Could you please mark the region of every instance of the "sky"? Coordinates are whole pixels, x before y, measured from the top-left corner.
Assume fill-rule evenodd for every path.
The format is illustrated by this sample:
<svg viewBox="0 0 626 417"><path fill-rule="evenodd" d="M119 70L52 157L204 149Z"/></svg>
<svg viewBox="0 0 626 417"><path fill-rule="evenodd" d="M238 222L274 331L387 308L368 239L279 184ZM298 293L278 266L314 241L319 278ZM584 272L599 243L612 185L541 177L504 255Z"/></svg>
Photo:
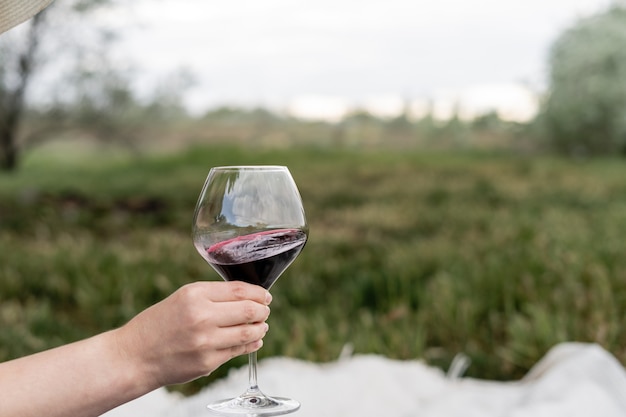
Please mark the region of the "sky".
<svg viewBox="0 0 626 417"><path fill-rule="evenodd" d="M120 59L131 58L143 73L137 87L147 91L176 71L184 70L192 73L196 83L185 94L185 101L194 112L202 112L218 106L265 107L304 117L334 119L355 108L363 108L378 114L393 116L407 106L418 116L430 106L443 118L456 107L466 117L497 109L505 119L522 119L531 117L535 109L537 94L545 90L549 47L556 38L579 19L605 10L612 0L440 0L436 1L400 0L233 0L226 2L199 0L137 0L130 6L107 15L124 27L124 37L118 52Z"/></svg>

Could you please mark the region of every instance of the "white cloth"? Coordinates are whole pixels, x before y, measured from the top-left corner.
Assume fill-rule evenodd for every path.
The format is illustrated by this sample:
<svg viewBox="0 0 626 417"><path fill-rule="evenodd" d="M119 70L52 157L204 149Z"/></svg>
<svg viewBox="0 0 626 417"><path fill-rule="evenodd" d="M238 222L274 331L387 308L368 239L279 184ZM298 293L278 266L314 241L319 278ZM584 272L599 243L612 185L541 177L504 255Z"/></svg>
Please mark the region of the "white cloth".
<svg viewBox="0 0 626 417"><path fill-rule="evenodd" d="M271 358L260 361L258 373L260 388L267 394L294 398L301 402L302 408L295 413L295 417L550 417L626 417L626 370L611 354L595 344L565 343L555 346L522 380L511 382L486 381L468 378L449 379L441 370L430 367L419 361L398 361L375 355L357 355L326 364L317 364L286 358ZM236 396L246 388L247 368L233 370L225 379L216 382L197 395L185 398L162 389L106 413L106 417L154 416L163 417L209 417L205 404L214 400Z"/></svg>

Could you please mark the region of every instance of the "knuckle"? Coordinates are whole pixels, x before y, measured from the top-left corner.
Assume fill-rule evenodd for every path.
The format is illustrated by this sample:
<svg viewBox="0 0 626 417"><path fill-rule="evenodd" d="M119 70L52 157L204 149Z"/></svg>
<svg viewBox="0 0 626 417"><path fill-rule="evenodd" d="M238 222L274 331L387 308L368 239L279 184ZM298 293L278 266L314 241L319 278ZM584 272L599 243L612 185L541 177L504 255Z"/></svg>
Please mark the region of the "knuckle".
<svg viewBox="0 0 626 417"><path fill-rule="evenodd" d="M253 333L251 328L249 327L251 326L244 326L241 330L240 337L240 341L242 344L250 342L250 341L253 337Z"/></svg>
<svg viewBox="0 0 626 417"><path fill-rule="evenodd" d="M201 352L210 349L212 346L212 339L202 332L190 332L187 344L188 344L188 350L196 352Z"/></svg>
<svg viewBox="0 0 626 417"><path fill-rule="evenodd" d="M178 292L179 296L185 300L187 300L195 298L200 292L201 287L199 283L195 282L196 283L192 283L186 284L179 289Z"/></svg>
<svg viewBox="0 0 626 417"><path fill-rule="evenodd" d="M251 322L255 321L256 315L256 310L255 306L253 302L247 302L243 307L243 312L246 322Z"/></svg>
<svg viewBox="0 0 626 417"><path fill-rule="evenodd" d="M247 297L247 290L246 286L243 282L237 281L233 281L231 286L231 290L234 297L239 300L246 299Z"/></svg>

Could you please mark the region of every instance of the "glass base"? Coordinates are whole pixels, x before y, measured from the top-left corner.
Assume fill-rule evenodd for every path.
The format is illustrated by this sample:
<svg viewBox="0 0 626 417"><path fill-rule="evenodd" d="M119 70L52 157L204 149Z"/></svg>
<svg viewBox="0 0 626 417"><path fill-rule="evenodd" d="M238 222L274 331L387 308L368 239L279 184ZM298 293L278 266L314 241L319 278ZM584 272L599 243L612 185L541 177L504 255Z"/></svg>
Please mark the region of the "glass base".
<svg viewBox="0 0 626 417"><path fill-rule="evenodd" d="M215 415L224 416L245 416L249 417L264 416L273 416L287 414L297 411L300 407L300 403L292 399L280 397L271 397L267 396L258 390L251 391L249 390L240 396L235 398L220 401L207 405L208 410Z"/></svg>

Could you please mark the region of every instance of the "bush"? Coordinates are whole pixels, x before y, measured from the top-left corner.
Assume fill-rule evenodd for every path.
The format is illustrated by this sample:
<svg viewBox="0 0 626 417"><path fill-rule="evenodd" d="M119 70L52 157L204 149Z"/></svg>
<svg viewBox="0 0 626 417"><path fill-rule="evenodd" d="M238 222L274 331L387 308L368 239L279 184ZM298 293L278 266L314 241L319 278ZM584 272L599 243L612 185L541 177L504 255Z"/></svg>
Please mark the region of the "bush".
<svg viewBox="0 0 626 417"><path fill-rule="evenodd" d="M626 9L616 6L603 13L580 21L560 36L552 47L549 62L550 72L549 93L542 109L541 118L548 133L550 145L556 150L567 154L584 155L626 154L626 48Z"/></svg>

